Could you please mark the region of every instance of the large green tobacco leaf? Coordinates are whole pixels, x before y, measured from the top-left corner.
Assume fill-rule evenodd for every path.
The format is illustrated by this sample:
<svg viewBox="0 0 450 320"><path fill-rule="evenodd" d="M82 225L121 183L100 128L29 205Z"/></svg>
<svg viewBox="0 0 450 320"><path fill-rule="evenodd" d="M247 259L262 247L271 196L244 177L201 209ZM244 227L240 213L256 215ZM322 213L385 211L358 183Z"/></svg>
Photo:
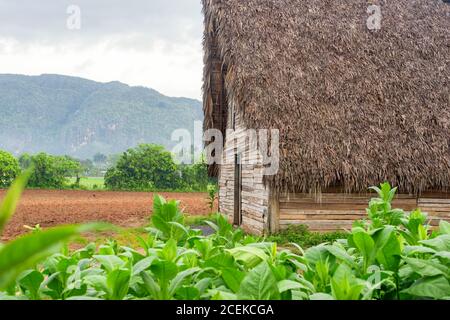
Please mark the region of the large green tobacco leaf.
<svg viewBox="0 0 450 320"><path fill-rule="evenodd" d="M125 261L124 261L117 256L113 255L94 255L93 257L98 261L107 272L110 272L121 267L125 265Z"/></svg>
<svg viewBox="0 0 450 320"><path fill-rule="evenodd" d="M110 290L107 285L107 277L103 275L89 275L84 278L85 282L94 288L97 294L97 295L101 295L105 294L108 295L110 294Z"/></svg>
<svg viewBox="0 0 450 320"><path fill-rule="evenodd" d="M353 231L352 238L353 241L356 247L362 255L364 259L365 270L371 264L374 257L373 253L374 251L375 243L371 236L362 229L357 228L359 229Z"/></svg>
<svg viewBox="0 0 450 320"><path fill-rule="evenodd" d="M336 271L331 280L331 285L332 289L333 297L338 300L358 300L361 294L364 287L364 284L353 275L350 267L345 264L341 264Z"/></svg>
<svg viewBox="0 0 450 320"><path fill-rule="evenodd" d="M402 253L408 256L418 254L435 254L436 252L435 250L424 246L405 246Z"/></svg>
<svg viewBox="0 0 450 320"><path fill-rule="evenodd" d="M167 239L172 237L178 240L185 234L184 228L179 228L178 225L183 225L183 216L179 208L179 203L176 201L167 201L162 197L158 195L155 195L154 199L152 221L154 225Z"/></svg>
<svg viewBox="0 0 450 320"><path fill-rule="evenodd" d="M305 258L309 265L314 267L317 263L322 262L327 260L329 256L329 251L327 246L323 244L317 246L309 248L305 253Z"/></svg>
<svg viewBox="0 0 450 320"><path fill-rule="evenodd" d="M211 285L213 281L213 279L211 278L202 278L201 280L197 279L197 281L195 284L195 288L199 290L200 295L203 295L208 289Z"/></svg>
<svg viewBox="0 0 450 320"><path fill-rule="evenodd" d="M388 242L392 240L391 237L394 232L395 234L395 227L391 226L386 226L372 231L372 238L374 241L374 247L373 254L377 255L376 254L376 252L385 246Z"/></svg>
<svg viewBox="0 0 450 320"><path fill-rule="evenodd" d="M439 228L441 234L445 234L450 235L450 223L444 220L443 219L440 223Z"/></svg>
<svg viewBox="0 0 450 320"><path fill-rule="evenodd" d="M383 239L383 245L375 252L377 261L382 265L383 265L385 269L392 271L397 271L401 260L401 249L400 242L393 231L388 233L390 234L385 242Z"/></svg>
<svg viewBox="0 0 450 320"><path fill-rule="evenodd" d="M62 226L23 236L4 245L0 250L0 288L4 288L10 283L24 270L32 266L55 251L63 242L80 233L92 230L101 229L106 225L100 224L87 224L89 225L71 226Z"/></svg>
<svg viewBox="0 0 450 320"><path fill-rule="evenodd" d="M18 202L21 196L22 192L26 185L30 175L32 171L28 170L17 178L9 189L0 206L0 236L6 224L15 212Z"/></svg>
<svg viewBox="0 0 450 320"><path fill-rule="evenodd" d="M133 267L133 275L138 275L143 271L147 270L152 264L153 262L156 258L155 256L150 256L148 257L143 259L136 263Z"/></svg>
<svg viewBox="0 0 450 320"><path fill-rule="evenodd" d="M444 263L445 263L450 266L450 252L448 251L447 251L436 252L435 257L436 257L444 261Z"/></svg>
<svg viewBox="0 0 450 320"><path fill-rule="evenodd" d="M355 258L356 257L352 256L344 249L336 245L330 245L325 248L330 252L330 253L338 259L346 263L350 266L352 267L356 267Z"/></svg>
<svg viewBox="0 0 450 320"><path fill-rule="evenodd" d="M171 280L177 275L178 271L177 265L175 263L168 261L156 261L150 268L150 269L155 276L156 276L160 283L163 287L166 283L168 285L169 281Z"/></svg>
<svg viewBox="0 0 450 320"><path fill-rule="evenodd" d="M427 237L427 231L424 226L426 221L426 214L422 213L419 209L412 212L407 218L403 217L402 224L406 229L400 231L404 239L411 245L417 245L419 240L425 240Z"/></svg>
<svg viewBox="0 0 450 320"><path fill-rule="evenodd" d="M305 288L301 283L290 280L283 280L279 282L278 283L278 288L280 293L281 293L292 290L300 290Z"/></svg>
<svg viewBox="0 0 450 320"><path fill-rule="evenodd" d="M242 261L247 268L253 268L259 264L263 261L267 261L269 257L264 251L264 250L256 247L248 246L242 246L244 247L239 247L227 250L237 261Z"/></svg>
<svg viewBox="0 0 450 320"><path fill-rule="evenodd" d="M144 283L143 286L152 299L156 300L160 300L163 299L162 296L161 289L160 287L153 278L148 272L143 271L140 274L142 278Z"/></svg>
<svg viewBox="0 0 450 320"><path fill-rule="evenodd" d="M168 240L165 245L161 252L161 255L164 260L170 261L174 261L177 256L177 241L176 241L172 238Z"/></svg>
<svg viewBox="0 0 450 320"><path fill-rule="evenodd" d="M238 298L241 300L275 300L280 298L280 294L277 283L276 279L270 267L267 262L262 262L255 268L250 271L246 276L242 282L241 287L238 293Z"/></svg>
<svg viewBox="0 0 450 320"><path fill-rule="evenodd" d="M449 268L442 264L437 260L425 260L414 258L405 258L404 259L413 271L422 276L425 277L429 276L430 277L441 275L450 276L449 272Z"/></svg>
<svg viewBox="0 0 450 320"><path fill-rule="evenodd" d="M44 276L39 272L35 270L29 270L27 271L26 271L20 275L18 281L17 279L18 284L22 290L28 292L29 297L34 300L38 300L39 298L39 293L40 287L42 283L44 280Z"/></svg>
<svg viewBox="0 0 450 320"><path fill-rule="evenodd" d="M127 269L120 268L112 271L108 275L106 281L107 286L109 293L109 300L123 300L127 293L128 292L131 275L131 270Z"/></svg>
<svg viewBox="0 0 450 320"><path fill-rule="evenodd" d="M177 276L172 280L168 289L168 293L171 298L176 292L178 290L182 287L183 282L188 278L201 270L200 268L192 268L183 271L177 274Z"/></svg>
<svg viewBox="0 0 450 320"><path fill-rule="evenodd" d="M401 292L409 294L418 297L423 297L437 299L442 299L450 295L450 285L447 279L443 276L438 276L434 277L428 278L423 278L416 281L411 287Z"/></svg>
<svg viewBox="0 0 450 320"><path fill-rule="evenodd" d="M450 251L450 234L444 234L433 239L420 241L420 243L437 251Z"/></svg>
<svg viewBox="0 0 450 320"><path fill-rule="evenodd" d="M238 292L242 281L245 277L245 273L238 268L234 259L230 254L225 253L221 253L212 257L205 262L205 267L210 267L220 271L222 279L225 283L229 289L236 293Z"/></svg>

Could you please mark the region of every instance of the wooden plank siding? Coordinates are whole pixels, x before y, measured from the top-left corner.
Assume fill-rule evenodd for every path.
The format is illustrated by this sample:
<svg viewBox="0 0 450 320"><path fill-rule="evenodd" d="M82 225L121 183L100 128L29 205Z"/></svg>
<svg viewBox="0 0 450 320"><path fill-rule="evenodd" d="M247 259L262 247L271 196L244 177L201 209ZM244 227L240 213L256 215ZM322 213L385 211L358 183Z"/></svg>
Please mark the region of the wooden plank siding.
<svg viewBox="0 0 450 320"><path fill-rule="evenodd" d="M246 231L255 234L261 235L267 233L268 221L269 191L263 184L263 169L262 165L257 165L263 161L257 155L253 155L250 150L246 150L241 156L246 159L257 159L256 164L252 165L243 163L242 168L242 191L241 195L242 203L242 223L241 227ZM234 192L235 170L234 162L222 164L219 169L219 210L228 217L229 221L232 222L234 213ZM235 122L235 133L225 136L224 154L234 154L238 146L234 143L237 141L242 144L244 142L243 138L245 128L243 124L241 114L236 111ZM233 113L229 111L228 115L227 128L232 130L232 121Z"/></svg>
<svg viewBox="0 0 450 320"><path fill-rule="evenodd" d="M353 221L365 218L369 200L375 195L368 194L324 193L317 197L309 194L293 194L285 195L280 197L279 211L280 217L280 228L283 229L293 224L300 224L307 225L313 231L320 231L324 232L349 229L351 228ZM406 211L411 211L418 208L427 213L432 225L437 226L440 220L444 219L450 222L450 196L443 198L437 198L437 194L425 194L419 197L401 194L397 196L393 203L393 208L400 208Z"/></svg>

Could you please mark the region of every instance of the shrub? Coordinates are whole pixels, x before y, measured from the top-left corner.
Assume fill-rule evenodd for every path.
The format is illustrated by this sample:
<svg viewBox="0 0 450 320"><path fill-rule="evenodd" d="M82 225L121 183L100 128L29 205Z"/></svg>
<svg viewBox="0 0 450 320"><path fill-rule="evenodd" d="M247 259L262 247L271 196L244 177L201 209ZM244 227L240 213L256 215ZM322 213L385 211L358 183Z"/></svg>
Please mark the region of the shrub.
<svg viewBox="0 0 450 320"><path fill-rule="evenodd" d="M216 179L209 177L208 172L208 167L206 163L204 157L201 160L191 165L181 165L180 168L182 179L182 184L180 187L180 189L188 191L195 191L208 192L208 185L216 183Z"/></svg>
<svg viewBox="0 0 450 320"><path fill-rule="evenodd" d="M33 172L29 180L28 186L36 188L51 188L60 189L65 187L67 182L67 178L76 175L78 175L81 169L80 163L68 157L56 156L49 155L45 153L41 153L31 157L31 163L34 168Z"/></svg>
<svg viewBox="0 0 450 320"><path fill-rule="evenodd" d="M0 188L9 187L18 174L19 174L20 170L19 164L16 158L11 155L10 153L0 150Z"/></svg>
<svg viewBox="0 0 450 320"><path fill-rule="evenodd" d="M27 153L24 153L19 156L18 161L21 169L24 170L25 170L31 166L32 162L32 157L31 155Z"/></svg>
<svg viewBox="0 0 450 320"><path fill-rule="evenodd" d="M348 234L344 232L331 232L325 233L313 232L309 231L308 227L304 225L291 225L286 229L279 232L269 237L268 241L278 242L276 243L281 244L295 243L299 245L303 248L307 248L315 246L324 243L332 243L339 239L345 239Z"/></svg>
<svg viewBox="0 0 450 320"><path fill-rule="evenodd" d="M121 156L115 167L109 169L105 176L105 184L107 188L112 189L150 190L158 189L159 190L166 190L177 189L180 184L180 173L172 157L171 153L165 150L164 147L150 144L143 144L134 149L130 149Z"/></svg>
<svg viewBox="0 0 450 320"><path fill-rule="evenodd" d="M130 149L115 160L115 164L107 170L105 177L105 185L108 189L125 190L150 191L173 191L196 192L207 192L207 188L208 184L215 183L215 179L209 177L206 162L202 160L192 165L181 164L177 165L174 161L171 153L166 150L161 146L149 144L143 144L134 149Z"/></svg>

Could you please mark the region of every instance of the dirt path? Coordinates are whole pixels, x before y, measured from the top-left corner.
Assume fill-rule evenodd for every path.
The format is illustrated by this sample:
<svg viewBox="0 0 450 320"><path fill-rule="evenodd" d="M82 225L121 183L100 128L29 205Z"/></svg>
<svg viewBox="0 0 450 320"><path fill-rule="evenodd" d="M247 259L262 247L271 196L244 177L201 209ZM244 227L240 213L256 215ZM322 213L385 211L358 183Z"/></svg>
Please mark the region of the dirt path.
<svg viewBox="0 0 450 320"><path fill-rule="evenodd" d="M94 221L103 221L126 227L135 227L144 225L148 220L152 210L153 193L129 192L105 192L83 191L58 191L36 190L26 190L21 200L17 212L6 228L1 240L10 239L28 231L22 226L26 225L33 226L39 223L43 228L63 224L67 224ZM206 197L208 195L201 193L159 193L167 199L173 199L180 200L185 213L196 215L204 215L209 213ZM4 197L5 191L0 190L0 199Z"/></svg>

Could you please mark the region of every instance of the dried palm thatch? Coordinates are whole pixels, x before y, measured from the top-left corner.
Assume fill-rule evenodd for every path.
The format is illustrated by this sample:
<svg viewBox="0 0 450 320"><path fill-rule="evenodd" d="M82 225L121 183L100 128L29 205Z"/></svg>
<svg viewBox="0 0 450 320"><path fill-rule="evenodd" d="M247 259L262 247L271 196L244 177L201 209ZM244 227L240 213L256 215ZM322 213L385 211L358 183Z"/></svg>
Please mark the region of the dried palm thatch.
<svg viewBox="0 0 450 320"><path fill-rule="evenodd" d="M333 186L342 186L347 192L366 191L368 186L387 181L399 186L402 192L417 193L427 189L444 189L450 186L450 96L449 92L450 72L450 7L439 0L406 0L384 1L346 0L203 0L205 19L204 47L205 51L204 94L205 129L214 128L224 129L228 102L234 103L243 114L247 128L280 129L281 159L279 175L266 178L266 182L279 191L307 192ZM381 29L373 32L367 28L367 7L372 4L380 4L382 14Z"/></svg>

